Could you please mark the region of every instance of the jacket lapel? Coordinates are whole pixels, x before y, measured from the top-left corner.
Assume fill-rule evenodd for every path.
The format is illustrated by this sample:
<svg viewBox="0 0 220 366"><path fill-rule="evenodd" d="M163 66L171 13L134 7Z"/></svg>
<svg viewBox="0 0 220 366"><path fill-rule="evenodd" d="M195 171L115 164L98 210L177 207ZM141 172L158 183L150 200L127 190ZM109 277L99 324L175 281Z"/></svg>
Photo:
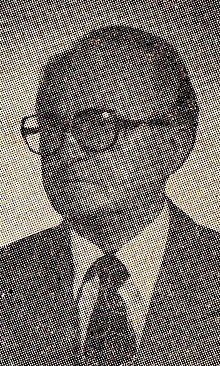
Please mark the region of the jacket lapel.
<svg viewBox="0 0 220 366"><path fill-rule="evenodd" d="M192 220L185 215L169 201L170 213L170 228L164 257L151 302L146 320L145 327L139 352L137 359L136 365L140 366L149 365L159 366L163 365L178 364L184 349L186 350L186 345L189 340L187 337L187 327L190 320L189 308L190 298L190 293L194 285L196 285L196 280L193 275L194 273L192 257L193 253L193 245L198 237L196 227Z"/></svg>
<svg viewBox="0 0 220 366"><path fill-rule="evenodd" d="M64 222L63 223L48 233L48 231L45 237L46 242L43 246L46 250L42 257L42 266L47 274L47 278L46 287L44 282L43 286L45 292L41 306L41 312L43 311L42 321L44 322L44 331L51 332L50 341L50 352L51 364L48 362L48 366L54 364L55 360L60 364L71 365L80 365L79 356L79 351L80 347L79 340L79 332L78 309L77 305L74 301L73 296L73 287L75 274L75 270L70 243L69 232Z"/></svg>

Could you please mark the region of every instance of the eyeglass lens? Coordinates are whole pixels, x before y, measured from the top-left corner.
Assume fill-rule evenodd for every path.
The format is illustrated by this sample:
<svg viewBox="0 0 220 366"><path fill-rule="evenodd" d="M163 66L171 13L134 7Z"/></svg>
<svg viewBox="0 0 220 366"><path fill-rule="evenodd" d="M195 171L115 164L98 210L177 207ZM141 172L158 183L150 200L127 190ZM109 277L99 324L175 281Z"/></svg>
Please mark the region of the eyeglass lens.
<svg viewBox="0 0 220 366"><path fill-rule="evenodd" d="M75 117L65 125L62 124L62 121L53 123L49 120L47 120L43 117L33 116L26 119L23 128L23 134L31 151L43 155L49 155L53 154L63 146L67 137L67 133L71 133L81 147L90 150L95 150L97 151L106 149L113 144L117 134L117 127L114 118L110 113L106 112L89 111L89 112L79 115Z"/></svg>
<svg viewBox="0 0 220 366"><path fill-rule="evenodd" d="M115 121L113 117L110 113L106 112L98 112L94 111L85 114L75 119L71 125L71 131L73 135L81 146L93 150L102 150L106 148L111 145L114 140L116 133L116 125Z"/></svg>

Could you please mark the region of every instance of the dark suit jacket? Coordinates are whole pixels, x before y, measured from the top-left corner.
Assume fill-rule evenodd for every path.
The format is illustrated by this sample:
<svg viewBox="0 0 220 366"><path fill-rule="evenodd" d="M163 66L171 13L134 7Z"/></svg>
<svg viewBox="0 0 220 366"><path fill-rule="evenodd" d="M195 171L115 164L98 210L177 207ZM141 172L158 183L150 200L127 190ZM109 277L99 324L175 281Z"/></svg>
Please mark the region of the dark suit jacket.
<svg viewBox="0 0 220 366"><path fill-rule="evenodd" d="M36 366L40 365L51 366L67 366L80 365L79 348L79 334L77 308L72 296L72 288L74 280L74 267L68 234L62 224L56 228L52 228L18 241L3 248L0 253L1 265L1 351L0 364L6 366ZM140 348L135 365L140 366L162 366L173 365L212 366L220 364L219 348L220 324L219 278L217 258L220 246L220 235L213 231L195 224L190 218L170 202L171 220L166 250L146 320L145 328Z"/></svg>

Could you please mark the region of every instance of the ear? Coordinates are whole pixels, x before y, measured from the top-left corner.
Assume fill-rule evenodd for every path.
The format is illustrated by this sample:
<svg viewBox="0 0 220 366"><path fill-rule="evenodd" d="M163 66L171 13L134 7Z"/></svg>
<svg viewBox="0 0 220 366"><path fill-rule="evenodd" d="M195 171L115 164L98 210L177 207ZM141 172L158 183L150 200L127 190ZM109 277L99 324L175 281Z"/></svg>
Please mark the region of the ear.
<svg viewBox="0 0 220 366"><path fill-rule="evenodd" d="M169 129L170 148L171 146L170 153L170 157L172 164L170 175L171 174L175 173L178 169L180 169L188 158L195 145L196 133L192 126L188 124L184 124L182 125L178 125L172 126L170 130Z"/></svg>

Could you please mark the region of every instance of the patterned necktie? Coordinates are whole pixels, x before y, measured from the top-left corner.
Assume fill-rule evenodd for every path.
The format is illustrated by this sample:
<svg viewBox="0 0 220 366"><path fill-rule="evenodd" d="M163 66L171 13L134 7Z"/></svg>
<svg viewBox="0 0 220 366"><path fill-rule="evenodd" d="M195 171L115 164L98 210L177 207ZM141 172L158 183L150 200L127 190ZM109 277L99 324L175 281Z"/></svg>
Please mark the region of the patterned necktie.
<svg viewBox="0 0 220 366"><path fill-rule="evenodd" d="M113 255L105 255L97 260L90 268L87 273L85 279L89 279L97 274L100 281L100 288L96 304L91 315L86 337L84 350L85 366L117 366L131 362L136 352L137 347L134 330L128 322L126 310L126 305L122 298L117 291L119 287L123 285L125 281L129 278L129 274L125 266Z"/></svg>

